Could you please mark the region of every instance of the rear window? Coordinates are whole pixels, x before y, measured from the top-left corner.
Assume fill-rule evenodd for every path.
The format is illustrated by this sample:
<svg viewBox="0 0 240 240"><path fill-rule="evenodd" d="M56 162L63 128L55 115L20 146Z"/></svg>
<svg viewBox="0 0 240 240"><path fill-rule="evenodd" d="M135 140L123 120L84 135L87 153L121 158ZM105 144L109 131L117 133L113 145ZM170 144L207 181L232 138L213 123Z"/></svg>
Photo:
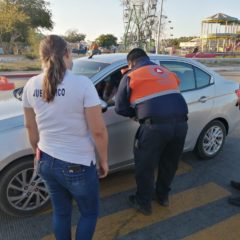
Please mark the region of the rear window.
<svg viewBox="0 0 240 240"><path fill-rule="evenodd" d="M203 71L197 68L195 68L195 73L196 77L197 87L200 88L210 85L211 76Z"/></svg>
<svg viewBox="0 0 240 240"><path fill-rule="evenodd" d="M75 60L73 63L72 71L74 74L87 76L88 77L90 78L96 74L109 65L108 63L97 62L93 61Z"/></svg>

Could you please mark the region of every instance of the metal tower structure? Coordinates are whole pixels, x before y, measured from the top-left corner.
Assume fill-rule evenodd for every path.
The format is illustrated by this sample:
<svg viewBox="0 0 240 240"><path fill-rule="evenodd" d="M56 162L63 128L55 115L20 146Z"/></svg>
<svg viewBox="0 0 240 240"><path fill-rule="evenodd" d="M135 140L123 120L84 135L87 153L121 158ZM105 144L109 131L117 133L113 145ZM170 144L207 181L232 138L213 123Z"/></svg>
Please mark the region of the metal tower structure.
<svg viewBox="0 0 240 240"><path fill-rule="evenodd" d="M126 49L133 47L137 47L148 48L148 44L150 45L152 40L154 39L157 33L159 21L158 16L158 5L159 0L122 0L123 7L124 29L125 29L124 34L124 44Z"/></svg>

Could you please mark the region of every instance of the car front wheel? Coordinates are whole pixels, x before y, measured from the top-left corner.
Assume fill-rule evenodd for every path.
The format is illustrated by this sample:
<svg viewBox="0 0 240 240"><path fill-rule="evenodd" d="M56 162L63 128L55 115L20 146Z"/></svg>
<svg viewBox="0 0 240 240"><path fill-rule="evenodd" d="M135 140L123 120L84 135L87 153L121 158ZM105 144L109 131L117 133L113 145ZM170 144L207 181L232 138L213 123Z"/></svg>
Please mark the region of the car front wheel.
<svg viewBox="0 0 240 240"><path fill-rule="evenodd" d="M198 139L195 149L195 151L200 158L204 160L212 159L213 158L219 154L219 153L222 149L225 141L226 133L226 128L222 122L218 120L213 120L215 121L210 122L202 131Z"/></svg>
<svg viewBox="0 0 240 240"><path fill-rule="evenodd" d="M42 179L38 176L33 175L33 157L26 157L21 159L20 159L15 163L9 166L1 173L0 182L0 208L6 213L10 215L17 216L28 216L36 213L47 207L49 204L49 195L45 184Z"/></svg>

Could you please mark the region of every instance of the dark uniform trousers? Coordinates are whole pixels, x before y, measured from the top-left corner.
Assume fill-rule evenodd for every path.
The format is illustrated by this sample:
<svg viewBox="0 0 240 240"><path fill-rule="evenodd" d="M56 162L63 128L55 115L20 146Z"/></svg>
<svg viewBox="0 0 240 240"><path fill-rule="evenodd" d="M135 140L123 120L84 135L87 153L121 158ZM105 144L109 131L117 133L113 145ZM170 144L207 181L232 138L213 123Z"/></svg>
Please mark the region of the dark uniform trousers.
<svg viewBox="0 0 240 240"><path fill-rule="evenodd" d="M174 119L161 123L153 123L146 121L143 123L140 122L140 126L135 136L134 149L135 171L135 177L137 186L136 197L140 204L147 205L151 205L151 199L152 201L154 190L158 196L162 196L167 195L170 190L170 186L175 175L183 149L188 127L186 120L178 120ZM158 174L155 189L154 186L154 171L157 165L158 167Z"/></svg>

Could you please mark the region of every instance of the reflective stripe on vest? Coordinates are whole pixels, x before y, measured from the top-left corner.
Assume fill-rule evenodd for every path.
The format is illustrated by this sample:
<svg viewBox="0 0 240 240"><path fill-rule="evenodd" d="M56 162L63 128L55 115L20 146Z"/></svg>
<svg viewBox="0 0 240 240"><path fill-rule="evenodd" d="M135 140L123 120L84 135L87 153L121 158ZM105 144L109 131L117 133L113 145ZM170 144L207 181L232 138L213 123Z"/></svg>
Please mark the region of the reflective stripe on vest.
<svg viewBox="0 0 240 240"><path fill-rule="evenodd" d="M179 86L178 88L180 82L175 73L170 72L166 69L156 65L147 65L149 66L144 66L137 69L129 73L130 81L129 86L131 90L130 103L134 106L140 103L153 98L173 93L179 93Z"/></svg>

